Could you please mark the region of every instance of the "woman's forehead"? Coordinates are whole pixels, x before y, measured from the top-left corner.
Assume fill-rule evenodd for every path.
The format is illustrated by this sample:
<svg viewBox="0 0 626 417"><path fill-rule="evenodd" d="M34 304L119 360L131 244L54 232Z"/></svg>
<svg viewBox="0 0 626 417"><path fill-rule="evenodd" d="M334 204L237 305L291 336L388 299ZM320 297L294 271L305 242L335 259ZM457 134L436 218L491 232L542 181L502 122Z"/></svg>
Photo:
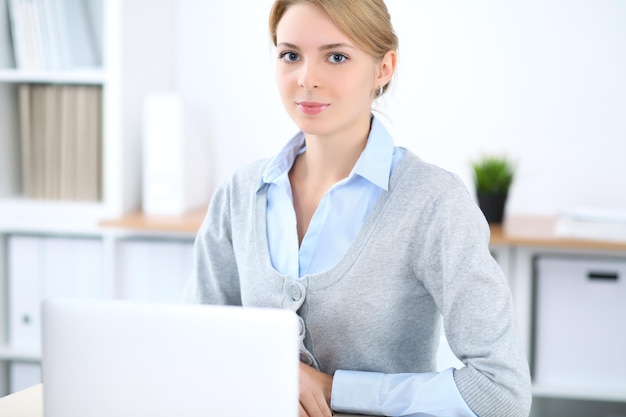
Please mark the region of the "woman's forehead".
<svg viewBox="0 0 626 417"><path fill-rule="evenodd" d="M306 47L311 46L320 47L324 45L337 45L342 44L354 46L349 37L339 29L339 28L322 8L314 4L308 3L297 3L288 8L278 23L276 32L277 40L277 44L286 43L300 47Z"/></svg>

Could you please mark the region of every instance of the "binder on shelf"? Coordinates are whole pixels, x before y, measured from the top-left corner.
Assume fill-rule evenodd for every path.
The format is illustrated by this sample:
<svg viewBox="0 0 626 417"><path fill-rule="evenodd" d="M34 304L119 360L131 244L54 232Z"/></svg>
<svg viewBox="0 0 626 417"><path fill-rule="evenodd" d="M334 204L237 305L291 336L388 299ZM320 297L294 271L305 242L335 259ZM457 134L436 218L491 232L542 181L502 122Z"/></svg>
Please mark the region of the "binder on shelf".
<svg viewBox="0 0 626 417"><path fill-rule="evenodd" d="M31 130L32 134L31 139L33 154L32 175L34 180L33 185L33 195L26 197L41 199L45 198L45 148L43 126L42 122L45 112L45 102L43 86L39 85L32 85L31 105L32 113L29 119L32 124Z"/></svg>
<svg viewBox="0 0 626 417"><path fill-rule="evenodd" d="M21 135L21 161L23 185L25 195L34 195L33 160L34 151L32 145L32 138L30 117L31 113L31 97L30 99L31 90L29 84L21 84L19 87L19 123Z"/></svg>
<svg viewBox="0 0 626 417"><path fill-rule="evenodd" d="M89 160L91 159L88 154L88 144L89 136L87 133L88 129L86 115L86 109L88 102L87 92L78 85L75 89L75 101L77 116L74 121L75 124L73 130L76 156L75 158L76 164L75 187L75 198L79 200L87 200L89 194L85 187L88 182L89 172Z"/></svg>
<svg viewBox="0 0 626 417"><path fill-rule="evenodd" d="M48 68L46 60L44 44L45 37L42 31L39 7L39 0L22 0L28 27L29 38L29 44L33 51L33 69L46 69Z"/></svg>
<svg viewBox="0 0 626 417"><path fill-rule="evenodd" d="M59 165L59 147L60 143L59 132L57 122L59 109L57 103L57 93L59 89L49 85L43 85L43 92L45 102L43 112L42 129L44 149L44 185L45 194L43 198L50 199L56 199L58 196L60 166Z"/></svg>
<svg viewBox="0 0 626 417"><path fill-rule="evenodd" d="M176 93L152 93L146 97L144 104L143 125L143 182L142 192L144 213L151 215L179 215L207 205L210 197L208 170L208 157L206 148L185 111L182 98Z"/></svg>
<svg viewBox="0 0 626 417"><path fill-rule="evenodd" d="M102 193L101 176L102 164L102 104L101 87L97 86L23 84L19 89L22 160L22 175L24 179L24 194L25 198L71 201L100 201Z"/></svg>
<svg viewBox="0 0 626 417"><path fill-rule="evenodd" d="M594 240L605 240L619 242L626 242L626 211L620 210L597 209L591 208L580 208L562 212L557 217L555 228L555 232L556 236L575 238Z"/></svg>
<svg viewBox="0 0 626 417"><path fill-rule="evenodd" d="M53 4L58 2L58 0L37 0L40 13L39 15L41 31L43 34L42 44L44 52L47 69L53 70L57 70L61 69L61 59L59 43L58 21L53 16Z"/></svg>
<svg viewBox="0 0 626 417"><path fill-rule="evenodd" d="M91 68L99 66L100 63L96 53L95 36L92 29L95 26L89 22L89 16L85 0L65 0L61 1L55 1L57 25L60 40L59 44L62 52L61 57L62 67L66 69L69 68Z"/></svg>
<svg viewBox="0 0 626 417"><path fill-rule="evenodd" d="M80 115L77 119L75 134L77 143L76 156L77 165L75 178L77 179L76 188L76 199L84 201L96 201L100 199L101 192L100 188L101 156L101 133L100 118L101 110L100 105L101 101L100 90L84 86L76 86L76 105Z"/></svg>
<svg viewBox="0 0 626 417"><path fill-rule="evenodd" d="M11 31L11 38L13 49L13 53L17 69L18 68L25 68L28 66L26 53L27 49L25 43L25 35L24 24L21 11L17 9L21 6L20 5L18 0L7 0L7 8L9 24Z"/></svg>
<svg viewBox="0 0 626 417"><path fill-rule="evenodd" d="M97 40L88 11L88 3L84 0L7 0L15 60L17 68L25 70L49 70L89 68L99 67L101 62Z"/></svg>
<svg viewBox="0 0 626 417"><path fill-rule="evenodd" d="M61 90L60 97L60 108L62 109L59 122L60 124L60 199L65 200L74 200L75 196L73 184L76 180L77 173L75 161L77 159L75 147L73 145L75 138L73 132L72 114L76 114L75 99L71 89L66 88Z"/></svg>
<svg viewBox="0 0 626 417"><path fill-rule="evenodd" d="M12 24L10 19L9 10L11 0L4 0L0 2L0 21L4 22L2 31L0 29L0 45L3 45L0 49L0 68L16 68L15 59L15 55L12 47L11 28Z"/></svg>

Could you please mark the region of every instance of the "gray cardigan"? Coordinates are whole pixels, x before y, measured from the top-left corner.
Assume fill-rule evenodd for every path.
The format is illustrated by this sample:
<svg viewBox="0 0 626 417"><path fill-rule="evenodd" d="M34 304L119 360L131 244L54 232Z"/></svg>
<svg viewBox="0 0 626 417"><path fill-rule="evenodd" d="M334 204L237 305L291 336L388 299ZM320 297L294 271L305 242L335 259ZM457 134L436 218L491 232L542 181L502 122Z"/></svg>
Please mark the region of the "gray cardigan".
<svg viewBox="0 0 626 417"><path fill-rule="evenodd" d="M515 322L510 291L503 273L489 252L489 229L483 216L460 180L452 174L422 161L408 150L390 180L389 191L383 193L348 251L335 267L323 273L291 279L272 269L267 242L265 214L267 187L260 187L261 176L268 160L255 162L242 168L216 191L195 243L195 268L185 290L188 302L286 308L297 312L301 319L301 360L329 374L339 369L392 373L412 373L433 372L439 339L439 321L443 315L446 336L453 352L466 366L453 372L460 393L471 409L481 417L527 417L530 409L530 378Z"/></svg>

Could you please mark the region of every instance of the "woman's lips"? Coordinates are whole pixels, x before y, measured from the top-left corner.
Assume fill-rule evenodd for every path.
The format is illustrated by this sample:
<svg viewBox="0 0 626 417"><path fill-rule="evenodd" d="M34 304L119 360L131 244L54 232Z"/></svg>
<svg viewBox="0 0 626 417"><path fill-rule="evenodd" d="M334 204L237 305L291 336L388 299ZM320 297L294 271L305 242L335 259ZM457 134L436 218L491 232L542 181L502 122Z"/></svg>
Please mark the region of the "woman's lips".
<svg viewBox="0 0 626 417"><path fill-rule="evenodd" d="M316 115L322 113L325 109L329 107L329 104L325 103L311 102L298 102L297 105L298 109L303 113L307 115Z"/></svg>

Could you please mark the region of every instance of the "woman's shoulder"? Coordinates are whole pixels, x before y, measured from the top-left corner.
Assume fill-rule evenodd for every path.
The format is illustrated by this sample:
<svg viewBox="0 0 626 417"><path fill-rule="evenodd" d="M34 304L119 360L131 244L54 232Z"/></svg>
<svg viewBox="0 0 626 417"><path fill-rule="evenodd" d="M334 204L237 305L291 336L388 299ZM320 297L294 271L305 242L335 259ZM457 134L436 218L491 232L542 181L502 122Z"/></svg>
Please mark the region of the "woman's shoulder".
<svg viewBox="0 0 626 417"><path fill-rule="evenodd" d="M234 181L254 182L258 183L261 179L264 171L270 162L272 158L264 158L247 162L242 165L236 169L232 177Z"/></svg>
<svg viewBox="0 0 626 417"><path fill-rule="evenodd" d="M227 188L233 190L249 190L252 186L255 190L260 186L263 174L264 171L270 161L270 158L265 158L244 163L244 164L235 169L234 173L223 181L220 188Z"/></svg>
<svg viewBox="0 0 626 417"><path fill-rule="evenodd" d="M428 191L436 193L443 192L452 188L459 188L466 189L462 180L454 173L434 164L422 160L418 155L407 149L404 149L405 154L396 171L396 175L392 176L391 187L409 188L414 189L417 187L422 192Z"/></svg>

